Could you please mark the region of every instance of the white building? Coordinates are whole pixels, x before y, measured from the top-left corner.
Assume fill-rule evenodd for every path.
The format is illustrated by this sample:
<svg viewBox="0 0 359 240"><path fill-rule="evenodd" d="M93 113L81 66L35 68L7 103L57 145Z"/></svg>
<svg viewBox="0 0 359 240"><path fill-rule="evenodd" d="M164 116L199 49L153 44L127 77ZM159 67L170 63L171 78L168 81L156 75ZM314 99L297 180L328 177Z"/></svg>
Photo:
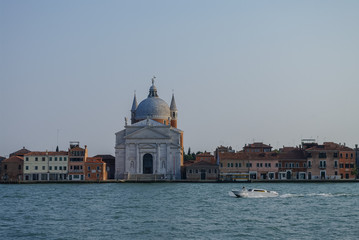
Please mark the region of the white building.
<svg viewBox="0 0 359 240"><path fill-rule="evenodd" d="M47 181L66 180L68 173L68 152L62 151L57 152L31 152L24 155L24 180L33 181L39 181L43 180Z"/></svg>
<svg viewBox="0 0 359 240"><path fill-rule="evenodd" d="M131 113L131 125L127 125L127 119L125 125L125 129L116 133L116 143L115 147L116 159L116 178L124 179L141 180L166 179L181 179L181 167L183 164L183 131L177 129L177 109L173 94L172 96L171 107L157 95L157 90L154 84L154 79L151 85L148 97L137 106L136 95L134 98Z"/></svg>

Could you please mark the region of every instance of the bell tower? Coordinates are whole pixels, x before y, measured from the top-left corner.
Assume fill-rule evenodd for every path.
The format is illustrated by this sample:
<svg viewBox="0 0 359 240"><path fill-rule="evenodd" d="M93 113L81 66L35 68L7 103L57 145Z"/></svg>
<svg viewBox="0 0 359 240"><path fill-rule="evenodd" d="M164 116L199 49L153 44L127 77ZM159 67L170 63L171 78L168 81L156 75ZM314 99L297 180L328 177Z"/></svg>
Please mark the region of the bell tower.
<svg viewBox="0 0 359 240"><path fill-rule="evenodd" d="M133 105L132 103L131 114L131 124L134 124L136 120L135 121L136 114L136 110L138 106L136 96L136 91L134 94Z"/></svg>
<svg viewBox="0 0 359 240"><path fill-rule="evenodd" d="M174 99L174 94L172 94L172 98L170 106L171 122L171 126L175 128L177 128L177 117L178 111L176 106L175 97Z"/></svg>

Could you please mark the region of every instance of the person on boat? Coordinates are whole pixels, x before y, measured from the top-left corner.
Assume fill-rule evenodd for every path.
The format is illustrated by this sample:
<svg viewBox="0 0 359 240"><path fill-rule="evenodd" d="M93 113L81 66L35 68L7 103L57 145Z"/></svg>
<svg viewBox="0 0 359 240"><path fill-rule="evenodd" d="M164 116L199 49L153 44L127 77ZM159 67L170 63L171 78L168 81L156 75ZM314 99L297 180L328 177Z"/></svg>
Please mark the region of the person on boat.
<svg viewBox="0 0 359 240"><path fill-rule="evenodd" d="M242 188L242 191L246 191L246 189L244 185Z"/></svg>

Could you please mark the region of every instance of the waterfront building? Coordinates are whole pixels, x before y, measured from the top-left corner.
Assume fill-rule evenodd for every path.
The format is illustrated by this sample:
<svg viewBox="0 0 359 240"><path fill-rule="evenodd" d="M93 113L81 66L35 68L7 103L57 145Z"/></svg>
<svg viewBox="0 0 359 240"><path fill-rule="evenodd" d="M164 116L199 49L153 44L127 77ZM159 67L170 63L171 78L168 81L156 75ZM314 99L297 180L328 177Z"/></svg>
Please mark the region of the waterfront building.
<svg viewBox="0 0 359 240"><path fill-rule="evenodd" d="M30 150L29 150L24 147L23 148L10 154L9 157L15 156L19 156L22 157L26 154L30 152Z"/></svg>
<svg viewBox="0 0 359 240"><path fill-rule="evenodd" d="M278 153L274 152L263 152L259 153L247 153L246 156L247 156L250 168L249 169L249 175L250 179L272 180L277 178L276 175L278 171Z"/></svg>
<svg viewBox="0 0 359 240"><path fill-rule="evenodd" d="M69 158L68 165L68 176L69 180L74 181L81 181L85 180L85 167L84 165L88 157L88 150L86 145L85 144L85 148L81 148L79 142L75 141L71 142L70 143L70 147L68 153L68 160Z"/></svg>
<svg viewBox="0 0 359 240"><path fill-rule="evenodd" d="M202 160L200 160L186 166L186 179L189 180L195 180L193 181L202 180L218 180L218 173L219 169L217 164L210 161Z"/></svg>
<svg viewBox="0 0 359 240"><path fill-rule="evenodd" d="M241 152L220 152L222 151L218 152L219 168L219 180L224 181L247 181L249 178L249 172L252 163L250 162L248 157L246 157L245 153Z"/></svg>
<svg viewBox="0 0 359 240"><path fill-rule="evenodd" d="M106 167L107 177L109 179L115 179L115 157L111 155L97 155L93 157L99 157L103 160L102 161L106 163Z"/></svg>
<svg viewBox="0 0 359 240"><path fill-rule="evenodd" d="M89 157L86 159L85 166L85 180L90 181L102 181L107 180L107 178L106 163L99 157Z"/></svg>
<svg viewBox="0 0 359 240"><path fill-rule="evenodd" d="M183 131L177 128L177 109L175 99L173 93L170 106L158 96L156 87L154 84L154 79L152 79L152 85L150 88L148 97L137 105L136 94L134 97L131 112L131 125L127 124L127 119L125 119L125 129L116 133L115 154L116 178L125 179L150 180L163 178L168 179L181 179L181 167L183 164Z"/></svg>
<svg viewBox="0 0 359 240"><path fill-rule="evenodd" d="M284 147L279 150L278 177L278 179L285 180L303 180L307 178L307 159L305 153L305 152L302 148L294 147Z"/></svg>
<svg viewBox="0 0 359 240"><path fill-rule="evenodd" d="M344 145L345 146L340 146L339 155L339 170L340 178L343 179L355 179L356 177L354 173L353 175L355 168L355 150Z"/></svg>
<svg viewBox="0 0 359 240"><path fill-rule="evenodd" d="M37 151L35 152L30 152L24 155L24 179L22 180L29 181L47 181L52 180L50 181L66 180L68 172L68 152L64 151L54 152L47 152L49 151L41 152Z"/></svg>
<svg viewBox="0 0 359 240"><path fill-rule="evenodd" d="M5 157L0 156L0 177L1 175L2 170L1 163L2 161L6 159ZM1 177L0 179L1 181Z"/></svg>
<svg viewBox="0 0 359 240"><path fill-rule="evenodd" d="M332 142L325 142L321 145L316 145L310 148L306 149L307 155L307 179L340 179L339 170L339 151L343 148L340 145Z"/></svg>
<svg viewBox="0 0 359 240"><path fill-rule="evenodd" d="M1 162L1 166L2 172L1 171L0 179L4 181L21 181L23 178L23 157L22 157L14 155L13 156L6 159Z"/></svg>

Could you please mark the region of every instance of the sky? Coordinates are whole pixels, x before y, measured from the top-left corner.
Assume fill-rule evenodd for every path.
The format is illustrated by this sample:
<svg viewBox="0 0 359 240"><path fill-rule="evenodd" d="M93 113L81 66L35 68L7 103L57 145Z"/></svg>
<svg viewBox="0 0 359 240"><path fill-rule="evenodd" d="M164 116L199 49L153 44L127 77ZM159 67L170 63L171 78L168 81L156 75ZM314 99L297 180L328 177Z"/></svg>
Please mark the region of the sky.
<svg viewBox="0 0 359 240"><path fill-rule="evenodd" d="M299 145L302 138L312 138L319 142L332 141L352 147L359 142L358 112L359 68L359 1L344 1L316 0L292 1L190 0L173 1L163 0L93 1L89 0L37 1L0 0L0 156L6 156L23 147L33 151L55 150L57 145L64 150L68 149L70 141L79 141L82 146L87 144L90 156L98 154L114 154L115 133L125 128L125 117L129 118L134 92L139 103L147 97L152 77L156 76L156 85L159 96L169 104L174 92L178 111L178 128L184 131L184 151L214 151L218 145L231 146L236 150L241 150L245 143L263 142L276 148Z"/></svg>

